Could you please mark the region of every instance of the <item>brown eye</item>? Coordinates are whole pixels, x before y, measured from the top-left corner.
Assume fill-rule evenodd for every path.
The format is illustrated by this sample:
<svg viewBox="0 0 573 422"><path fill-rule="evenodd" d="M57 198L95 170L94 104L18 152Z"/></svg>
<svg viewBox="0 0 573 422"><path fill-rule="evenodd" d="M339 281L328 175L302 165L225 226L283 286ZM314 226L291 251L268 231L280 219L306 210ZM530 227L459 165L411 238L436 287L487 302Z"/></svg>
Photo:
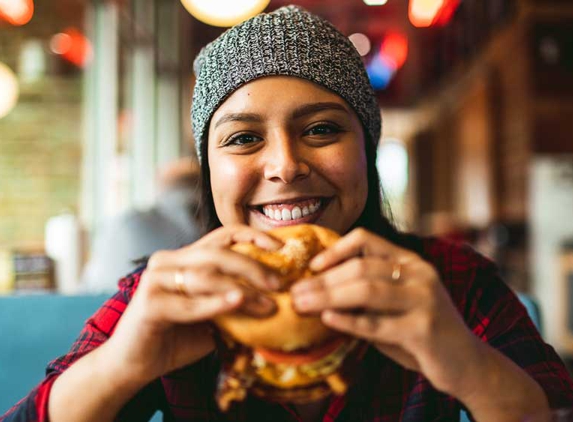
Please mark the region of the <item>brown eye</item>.
<svg viewBox="0 0 573 422"><path fill-rule="evenodd" d="M250 134L238 134L230 137L224 144L224 146L239 146L251 144L262 141L262 138L258 136Z"/></svg>
<svg viewBox="0 0 573 422"><path fill-rule="evenodd" d="M318 124L309 129L305 132L305 135L316 136L323 136L337 133L341 132L340 128L332 124Z"/></svg>

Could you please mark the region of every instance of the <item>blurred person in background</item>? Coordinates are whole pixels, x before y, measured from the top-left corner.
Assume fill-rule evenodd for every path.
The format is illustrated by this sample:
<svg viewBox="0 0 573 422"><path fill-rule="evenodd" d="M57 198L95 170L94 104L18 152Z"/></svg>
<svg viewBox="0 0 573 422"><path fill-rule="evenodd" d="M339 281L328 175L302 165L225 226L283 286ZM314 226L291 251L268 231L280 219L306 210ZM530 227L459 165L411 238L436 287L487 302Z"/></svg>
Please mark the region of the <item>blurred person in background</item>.
<svg viewBox="0 0 573 422"><path fill-rule="evenodd" d="M166 164L158 173L158 195L154 205L146 210L130 210L110 220L96 235L90 258L85 267L81 279L81 291L88 293L114 292L117 288L117 281L137 267L137 261L159 250L176 249L193 242L199 237L200 231L198 225L198 209L200 200L199 187L199 167L195 160L184 158Z"/></svg>
<svg viewBox="0 0 573 422"><path fill-rule="evenodd" d="M380 110L359 55L348 39L330 24L298 7L290 6L257 16L232 28L203 49L196 60L192 120L202 177L202 211L207 232L201 239L179 250L155 252L149 261L120 282L119 291L91 318L69 353L49 364L46 378L0 421L144 421L160 408L168 421L409 421L458 421L461 408L467 409L478 422L523 421L538 413L573 404L573 383L554 349L543 341L517 297L500 278L494 264L470 248L452 242L400 233L386 216L376 168L376 152L381 130ZM250 396L223 415L217 408L214 397L220 365L210 320L219 315L236 310L263 318L273 313L277 305L262 292L255 300L236 280L241 277L264 292L277 290L277 276L257 261L229 249L235 242L250 242L272 252L282 245L264 231L301 223L317 224L339 232L342 238L310 262L315 275L292 286L291 295L297 313L319 315L326 326L368 342L369 348L356 373L356 381L344 396L331 396L303 405L269 402Z"/></svg>

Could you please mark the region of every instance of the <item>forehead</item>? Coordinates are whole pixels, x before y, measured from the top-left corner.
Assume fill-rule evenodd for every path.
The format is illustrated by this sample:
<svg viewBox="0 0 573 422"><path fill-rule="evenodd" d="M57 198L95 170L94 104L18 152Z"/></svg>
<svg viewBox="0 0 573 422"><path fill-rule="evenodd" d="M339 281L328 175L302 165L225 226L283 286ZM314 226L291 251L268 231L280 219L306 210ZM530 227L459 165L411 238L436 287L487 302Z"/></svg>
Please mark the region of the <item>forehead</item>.
<svg viewBox="0 0 573 422"><path fill-rule="evenodd" d="M335 93L313 82L301 78L290 76L269 76L254 80L242 86L231 94L219 107L213 115L213 120L218 116L228 112L237 112L246 111L264 114L286 108L295 107L299 104L313 102L335 102L343 105L346 109L351 110L345 100Z"/></svg>

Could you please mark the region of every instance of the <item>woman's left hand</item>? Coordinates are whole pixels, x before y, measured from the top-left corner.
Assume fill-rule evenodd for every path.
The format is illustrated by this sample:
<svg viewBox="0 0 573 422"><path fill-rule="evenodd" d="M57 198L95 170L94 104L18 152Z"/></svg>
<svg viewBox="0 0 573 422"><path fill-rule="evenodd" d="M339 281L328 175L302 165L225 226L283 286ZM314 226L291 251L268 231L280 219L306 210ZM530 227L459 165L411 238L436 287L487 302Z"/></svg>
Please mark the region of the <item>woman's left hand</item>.
<svg viewBox="0 0 573 422"><path fill-rule="evenodd" d="M381 352L405 367L422 373L437 389L460 399L471 391L463 391L479 370L482 351L484 346L465 324L433 266L411 251L399 247L363 229L356 229L317 256L311 263L311 269L321 273L317 276L303 280L293 286L292 291L295 308L302 313L320 313L325 324L335 329L369 341Z"/></svg>

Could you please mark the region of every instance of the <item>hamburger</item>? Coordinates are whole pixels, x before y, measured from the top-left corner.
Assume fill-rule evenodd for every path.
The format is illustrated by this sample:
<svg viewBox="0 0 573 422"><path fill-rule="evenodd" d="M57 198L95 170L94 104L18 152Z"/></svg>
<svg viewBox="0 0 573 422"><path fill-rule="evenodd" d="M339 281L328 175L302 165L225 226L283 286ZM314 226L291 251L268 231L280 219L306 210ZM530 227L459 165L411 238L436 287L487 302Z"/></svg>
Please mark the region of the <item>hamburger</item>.
<svg viewBox="0 0 573 422"><path fill-rule="evenodd" d="M233 401L242 401L249 394L272 401L301 404L321 399L332 393L343 394L347 389L353 368L365 351L364 343L330 329L323 324L319 316L300 315L295 311L291 301L290 288L297 280L314 275L307 266L313 257L339 239L339 234L319 226L306 224L278 228L267 232L285 243L282 248L272 252L261 249L251 243L239 243L232 246L233 250L255 259L278 273L282 286L277 292L257 292L266 295L275 301L278 310L273 315L263 318L256 318L237 311L219 316L214 321L218 328L222 366L217 385L216 400L222 411L228 410ZM256 289L244 280L239 280L245 289Z"/></svg>

